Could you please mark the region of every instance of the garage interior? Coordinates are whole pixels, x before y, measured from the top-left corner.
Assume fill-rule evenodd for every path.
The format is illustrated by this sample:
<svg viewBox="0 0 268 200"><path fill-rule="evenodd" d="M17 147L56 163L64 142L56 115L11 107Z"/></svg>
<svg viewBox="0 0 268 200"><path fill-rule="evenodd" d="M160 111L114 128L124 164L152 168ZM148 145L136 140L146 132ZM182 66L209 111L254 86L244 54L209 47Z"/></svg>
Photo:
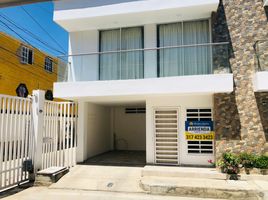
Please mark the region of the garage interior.
<svg viewBox="0 0 268 200"><path fill-rule="evenodd" d="M90 103L88 103L87 110L88 113L87 118L87 140L86 149L87 160L82 164L91 165L123 166L145 166L146 162L146 115L145 104L101 105Z"/></svg>

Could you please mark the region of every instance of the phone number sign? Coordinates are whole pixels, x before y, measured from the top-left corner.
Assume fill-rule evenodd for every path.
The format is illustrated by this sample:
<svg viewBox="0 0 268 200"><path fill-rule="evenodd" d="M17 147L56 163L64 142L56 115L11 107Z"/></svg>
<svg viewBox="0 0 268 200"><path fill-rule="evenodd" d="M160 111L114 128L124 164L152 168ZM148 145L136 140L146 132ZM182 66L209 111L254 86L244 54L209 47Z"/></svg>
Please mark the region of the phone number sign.
<svg viewBox="0 0 268 200"><path fill-rule="evenodd" d="M213 122L211 121L186 121L185 124L185 134L186 140L214 140L215 135L214 131Z"/></svg>

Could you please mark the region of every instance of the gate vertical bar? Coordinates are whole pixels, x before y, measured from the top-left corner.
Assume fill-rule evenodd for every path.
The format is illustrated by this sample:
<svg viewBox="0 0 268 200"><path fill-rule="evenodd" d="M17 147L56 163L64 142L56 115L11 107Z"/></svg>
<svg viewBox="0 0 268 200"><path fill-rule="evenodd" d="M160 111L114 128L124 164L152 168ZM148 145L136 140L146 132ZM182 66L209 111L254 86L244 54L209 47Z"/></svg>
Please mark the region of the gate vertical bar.
<svg viewBox="0 0 268 200"><path fill-rule="evenodd" d="M8 172L9 170L8 179L8 185L12 185L12 180L11 178L13 169L12 171L12 161L13 163L12 156L12 143L13 137L12 137L14 132L13 129L13 124L14 118L13 120L14 116L13 118L14 112L13 114L14 108L14 100L16 99L11 99L10 117L9 132L9 142L8 159Z"/></svg>
<svg viewBox="0 0 268 200"><path fill-rule="evenodd" d="M0 97L0 188L2 188L3 184L2 174L3 172L3 154L4 142L3 139L4 141L3 133L4 135L3 131L4 123L4 118L3 114L4 116L5 104L5 98Z"/></svg>
<svg viewBox="0 0 268 200"><path fill-rule="evenodd" d="M7 108L5 112L5 119L6 117L5 125L5 129L4 133L5 133L4 147L5 145L4 150L4 171L3 169L4 173L4 186L5 188L7 184L6 179L7 181L7 174L8 168L7 170L8 154L8 138L7 140L8 136L8 131L9 119L10 103L10 98L8 98L7 101Z"/></svg>
<svg viewBox="0 0 268 200"><path fill-rule="evenodd" d="M17 161L17 134L18 136L17 131L17 127L18 129L17 125L18 119L17 121L18 115L18 104L19 100L17 99L15 99L15 103L14 120L14 141L13 152L14 150L12 159L13 161L13 181L14 183L17 182L16 177L16 170L17 172L16 168L18 167L17 163L16 159Z"/></svg>

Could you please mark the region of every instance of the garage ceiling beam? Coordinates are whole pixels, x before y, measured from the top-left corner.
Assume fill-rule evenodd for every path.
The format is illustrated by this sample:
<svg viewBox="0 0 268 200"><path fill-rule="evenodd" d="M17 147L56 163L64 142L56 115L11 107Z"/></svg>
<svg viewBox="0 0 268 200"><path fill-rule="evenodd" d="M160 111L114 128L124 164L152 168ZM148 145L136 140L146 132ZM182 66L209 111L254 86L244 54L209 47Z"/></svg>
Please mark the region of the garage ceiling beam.
<svg viewBox="0 0 268 200"><path fill-rule="evenodd" d="M52 0L0 0L0 8L14 6L19 6L21 5L34 3L45 2L54 1Z"/></svg>

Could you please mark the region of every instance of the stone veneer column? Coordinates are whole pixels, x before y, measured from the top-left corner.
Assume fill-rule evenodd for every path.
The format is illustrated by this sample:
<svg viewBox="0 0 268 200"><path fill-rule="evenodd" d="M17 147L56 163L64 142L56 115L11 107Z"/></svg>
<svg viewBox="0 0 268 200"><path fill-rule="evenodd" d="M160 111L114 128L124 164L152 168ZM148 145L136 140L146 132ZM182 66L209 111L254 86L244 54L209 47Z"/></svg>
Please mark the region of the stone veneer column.
<svg viewBox="0 0 268 200"><path fill-rule="evenodd" d="M215 113L214 113L216 137L216 154L218 158L224 151L241 152L249 152L260 153L264 151L265 137L263 127L254 92L252 81L253 76L255 72L256 62L253 46L256 40L268 38L268 30L267 19L262 0L222 0L216 13L212 15L213 42L221 42L230 41L230 56L229 61L234 77L234 92L230 94L215 94L214 99Z"/></svg>

